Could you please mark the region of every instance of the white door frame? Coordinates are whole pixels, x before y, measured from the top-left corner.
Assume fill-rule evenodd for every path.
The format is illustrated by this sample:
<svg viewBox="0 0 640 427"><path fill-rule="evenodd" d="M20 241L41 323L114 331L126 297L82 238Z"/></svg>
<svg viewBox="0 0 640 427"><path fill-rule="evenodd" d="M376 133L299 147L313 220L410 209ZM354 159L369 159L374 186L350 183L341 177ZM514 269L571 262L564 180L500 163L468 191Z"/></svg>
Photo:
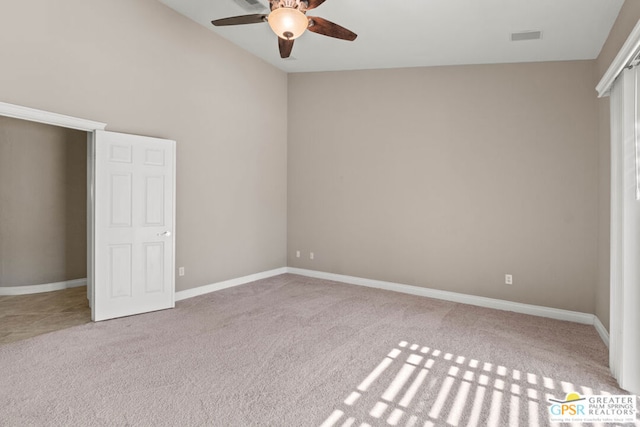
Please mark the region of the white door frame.
<svg viewBox="0 0 640 427"><path fill-rule="evenodd" d="M93 259L94 247L93 243L94 227L94 199L93 195L95 190L94 173L93 169L94 135L95 131L99 130L103 130L107 127L105 123L83 119L51 112L0 102L0 115L13 118L46 124L55 126L88 132L87 145L87 283L88 297L91 305L93 305L91 292L94 268L93 265Z"/></svg>
<svg viewBox="0 0 640 427"><path fill-rule="evenodd" d="M90 132L97 130L104 130L107 124L98 122L64 115L12 104L0 102L0 115L29 121L52 125L67 128Z"/></svg>

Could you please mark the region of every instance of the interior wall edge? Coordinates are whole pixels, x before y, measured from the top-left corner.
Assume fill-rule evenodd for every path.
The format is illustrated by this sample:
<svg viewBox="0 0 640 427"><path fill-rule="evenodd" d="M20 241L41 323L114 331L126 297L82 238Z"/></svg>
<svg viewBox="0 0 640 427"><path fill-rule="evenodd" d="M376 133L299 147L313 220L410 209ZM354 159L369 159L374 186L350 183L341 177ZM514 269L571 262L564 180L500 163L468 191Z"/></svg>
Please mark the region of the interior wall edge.
<svg viewBox="0 0 640 427"><path fill-rule="evenodd" d="M600 337L607 347L609 347L610 336L609 333L606 328L597 315L595 315L594 318L594 326Z"/></svg>
<svg viewBox="0 0 640 427"><path fill-rule="evenodd" d="M78 287L87 286L87 278L80 278L71 280L51 283L33 285L19 286L0 286L0 296L8 296L23 295L43 293L61 290Z"/></svg>

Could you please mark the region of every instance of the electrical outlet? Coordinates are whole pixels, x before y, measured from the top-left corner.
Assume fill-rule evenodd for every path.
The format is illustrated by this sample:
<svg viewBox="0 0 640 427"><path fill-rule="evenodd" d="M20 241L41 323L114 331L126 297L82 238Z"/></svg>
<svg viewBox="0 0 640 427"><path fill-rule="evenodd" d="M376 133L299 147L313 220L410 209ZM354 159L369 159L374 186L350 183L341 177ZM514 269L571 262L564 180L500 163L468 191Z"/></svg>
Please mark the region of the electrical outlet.
<svg viewBox="0 0 640 427"><path fill-rule="evenodd" d="M310 252L310 259L313 260L314 258L314 253L312 252Z"/></svg>
<svg viewBox="0 0 640 427"><path fill-rule="evenodd" d="M296 258L300 258L301 255L299 250L297 250L296 253Z"/></svg>
<svg viewBox="0 0 640 427"><path fill-rule="evenodd" d="M513 276L510 274L506 274L505 277L505 284L510 285L514 284L513 283Z"/></svg>
<svg viewBox="0 0 640 427"><path fill-rule="evenodd" d="M178 272L179 276L184 276L185 274L185 268L183 267L179 267L179 268Z"/></svg>

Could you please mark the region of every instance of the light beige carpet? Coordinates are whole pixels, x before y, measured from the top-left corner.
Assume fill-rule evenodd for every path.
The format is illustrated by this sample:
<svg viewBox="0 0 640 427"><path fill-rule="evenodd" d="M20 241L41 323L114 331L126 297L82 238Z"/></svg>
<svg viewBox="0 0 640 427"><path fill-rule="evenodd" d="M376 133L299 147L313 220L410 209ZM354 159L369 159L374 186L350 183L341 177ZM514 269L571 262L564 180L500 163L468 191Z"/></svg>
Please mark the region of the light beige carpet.
<svg viewBox="0 0 640 427"><path fill-rule="evenodd" d="M71 328L0 347L0 426L91 426L95 425L238 426L390 426L485 426L548 425L548 397L562 399L570 390L585 394L627 394L617 387L607 368L607 350L592 326L583 325L464 305L292 275L284 275L179 302L176 309Z"/></svg>

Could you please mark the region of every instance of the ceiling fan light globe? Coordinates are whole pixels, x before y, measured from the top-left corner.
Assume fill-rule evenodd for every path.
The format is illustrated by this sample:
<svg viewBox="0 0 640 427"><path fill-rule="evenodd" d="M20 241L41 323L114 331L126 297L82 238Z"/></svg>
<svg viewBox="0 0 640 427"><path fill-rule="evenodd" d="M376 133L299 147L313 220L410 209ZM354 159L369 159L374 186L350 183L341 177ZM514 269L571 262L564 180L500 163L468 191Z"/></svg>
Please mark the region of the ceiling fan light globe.
<svg viewBox="0 0 640 427"><path fill-rule="evenodd" d="M301 12L299 10L287 7L282 7L272 11L268 17L268 22L271 28L278 37L289 40L295 39L304 33L309 24L308 18Z"/></svg>

